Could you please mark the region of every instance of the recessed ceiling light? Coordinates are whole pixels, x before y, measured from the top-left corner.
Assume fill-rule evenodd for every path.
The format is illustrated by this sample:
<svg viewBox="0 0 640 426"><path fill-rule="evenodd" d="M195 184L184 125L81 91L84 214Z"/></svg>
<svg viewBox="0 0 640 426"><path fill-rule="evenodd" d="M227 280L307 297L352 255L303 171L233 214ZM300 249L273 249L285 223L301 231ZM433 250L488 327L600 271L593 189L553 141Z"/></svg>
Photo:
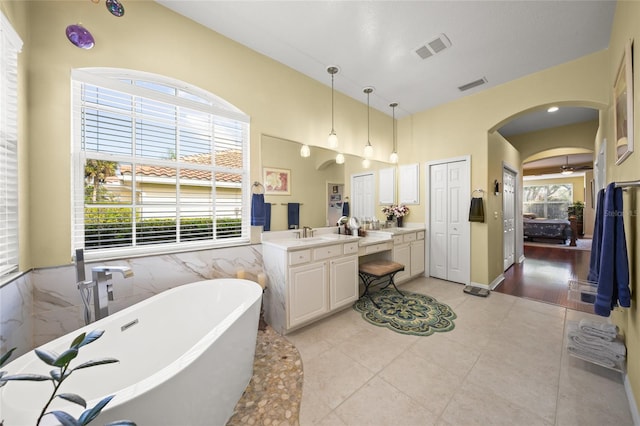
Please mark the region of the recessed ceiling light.
<svg viewBox="0 0 640 426"><path fill-rule="evenodd" d="M551 106L553 107L548 108L547 112L552 113L557 111L560 109L556 106Z"/></svg>

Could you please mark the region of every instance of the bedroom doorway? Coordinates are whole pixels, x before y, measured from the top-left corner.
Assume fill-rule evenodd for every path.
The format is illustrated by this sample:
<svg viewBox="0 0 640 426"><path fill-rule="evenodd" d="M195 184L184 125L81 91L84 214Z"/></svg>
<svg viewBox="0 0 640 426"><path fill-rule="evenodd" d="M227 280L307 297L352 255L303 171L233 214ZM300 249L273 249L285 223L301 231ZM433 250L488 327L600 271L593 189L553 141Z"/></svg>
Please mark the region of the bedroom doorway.
<svg viewBox="0 0 640 426"><path fill-rule="evenodd" d="M515 263L516 255L516 222L515 220L517 208L516 191L516 179L517 173L506 165L503 165L503 246L504 272L508 269Z"/></svg>

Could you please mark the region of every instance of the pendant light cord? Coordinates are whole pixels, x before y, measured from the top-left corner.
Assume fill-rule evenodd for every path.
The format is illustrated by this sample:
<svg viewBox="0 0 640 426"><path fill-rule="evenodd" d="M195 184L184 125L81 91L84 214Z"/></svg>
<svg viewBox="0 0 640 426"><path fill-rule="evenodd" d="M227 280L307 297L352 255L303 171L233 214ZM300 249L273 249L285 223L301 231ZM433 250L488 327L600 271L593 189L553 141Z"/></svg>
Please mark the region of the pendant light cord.
<svg viewBox="0 0 640 426"><path fill-rule="evenodd" d="M367 127L368 133L367 142L369 146L370 144L370 117L369 119L370 111L369 100L370 92L367 92Z"/></svg>
<svg viewBox="0 0 640 426"><path fill-rule="evenodd" d="M332 72L331 76L332 80L332 92L331 90L332 98L332 134L335 130L334 129L334 75Z"/></svg>

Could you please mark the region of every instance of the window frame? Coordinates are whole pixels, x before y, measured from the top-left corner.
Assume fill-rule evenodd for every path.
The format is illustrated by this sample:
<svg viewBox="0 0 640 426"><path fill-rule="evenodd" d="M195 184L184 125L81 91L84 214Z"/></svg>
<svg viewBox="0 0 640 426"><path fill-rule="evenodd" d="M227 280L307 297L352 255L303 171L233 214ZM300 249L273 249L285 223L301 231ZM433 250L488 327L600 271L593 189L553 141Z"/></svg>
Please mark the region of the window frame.
<svg viewBox="0 0 640 426"><path fill-rule="evenodd" d="M160 75L135 70L111 68L83 68L72 70L71 77L72 105L72 139L71 143L72 161L72 249L85 247L85 201L84 192L85 188L84 169L87 158L136 164L146 162L144 157L136 157L136 152L129 155L111 154L84 150L82 146L82 109L81 88L87 84L167 103L179 107L184 107L211 115L212 119L217 117L236 121L240 126L242 158L242 169L230 169L220 165L212 164L208 169L211 173L230 172L240 175L241 236L231 238L216 238L215 235L209 240L192 241L93 249L85 251L85 259L110 259L201 250L250 244L249 208L250 186L249 174L250 124L250 117L228 102L205 90L181 81ZM143 81L170 87L188 95L192 95L209 102L204 103L176 95L168 95L139 85L126 83L120 80ZM216 209L214 193L212 209L214 218ZM211 145L211 153L215 152L215 139ZM173 167L180 167L180 161L173 163ZM176 180L177 187L180 188L180 181ZM203 168L200 164L195 168ZM130 130L135 133L135 127ZM222 187L217 183L216 188Z"/></svg>
<svg viewBox="0 0 640 426"><path fill-rule="evenodd" d="M6 278L10 274L19 270L19 187L18 141L18 56L22 49L23 42L4 14L0 10L0 210L0 277Z"/></svg>
<svg viewBox="0 0 640 426"><path fill-rule="evenodd" d="M567 203L569 207L574 201L574 184L571 182L565 182L567 183L533 184L523 184L523 210L525 210L525 207L534 204L542 204L544 209L544 217L549 218L548 213L548 204L558 204ZM558 186L560 185L566 186L570 187L570 199L565 201L549 201L549 193L548 188L551 186ZM525 196L527 187L545 187L544 201L526 201Z"/></svg>

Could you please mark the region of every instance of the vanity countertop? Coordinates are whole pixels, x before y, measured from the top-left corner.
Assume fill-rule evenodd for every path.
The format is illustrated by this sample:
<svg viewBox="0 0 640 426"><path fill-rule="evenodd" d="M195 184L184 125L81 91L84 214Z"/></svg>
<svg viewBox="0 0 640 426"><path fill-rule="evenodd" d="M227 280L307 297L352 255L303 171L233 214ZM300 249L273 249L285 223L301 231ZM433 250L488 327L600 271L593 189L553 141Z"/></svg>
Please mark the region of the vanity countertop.
<svg viewBox="0 0 640 426"><path fill-rule="evenodd" d="M305 248L317 247L330 245L338 243L352 242L357 241L359 246L364 246L392 240L392 234L361 237L342 234L321 234L317 236L305 238L288 238L267 240L263 240L262 244L286 250L297 250Z"/></svg>
<svg viewBox="0 0 640 426"><path fill-rule="evenodd" d="M392 228L385 228L378 230L373 230L367 231L368 236L389 235L400 235L420 231L425 231L425 227L403 227L401 228L396 227Z"/></svg>

